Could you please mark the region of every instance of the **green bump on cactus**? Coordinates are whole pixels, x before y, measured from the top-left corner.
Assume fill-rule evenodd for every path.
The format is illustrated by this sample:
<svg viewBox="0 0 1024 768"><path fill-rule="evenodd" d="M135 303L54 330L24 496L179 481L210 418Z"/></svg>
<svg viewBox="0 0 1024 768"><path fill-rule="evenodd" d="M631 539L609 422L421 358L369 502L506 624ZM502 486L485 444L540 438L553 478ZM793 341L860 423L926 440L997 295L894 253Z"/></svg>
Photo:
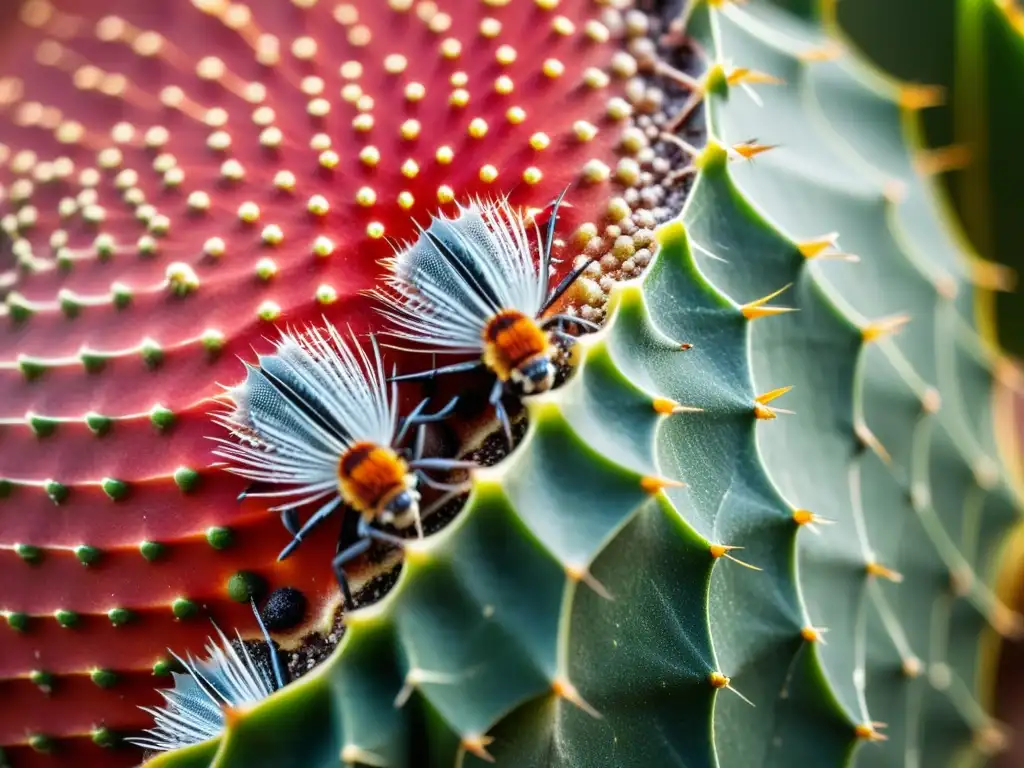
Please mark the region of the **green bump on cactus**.
<svg viewBox="0 0 1024 768"><path fill-rule="evenodd" d="M86 349L82 349L78 356L81 363L85 370L90 373L98 373L105 367L108 357L107 355Z"/></svg>
<svg viewBox="0 0 1024 768"><path fill-rule="evenodd" d="M58 424L57 420L32 413L29 413L26 417L27 422L34 433L39 437L47 437L51 435L56 431Z"/></svg>
<svg viewBox="0 0 1024 768"><path fill-rule="evenodd" d="M99 687L105 689L110 688L117 684L118 680L118 676L116 672L108 669L101 669L97 668L90 671L90 678L93 683Z"/></svg>
<svg viewBox="0 0 1024 768"><path fill-rule="evenodd" d="M155 369L163 362L164 356L164 351L161 345L153 339L146 339L139 345L139 352L146 366L151 369Z"/></svg>
<svg viewBox="0 0 1024 768"><path fill-rule="evenodd" d="M159 659L154 663L152 671L154 676L168 676L177 669L177 665L174 659Z"/></svg>
<svg viewBox="0 0 1024 768"><path fill-rule="evenodd" d="M105 727L95 727L90 733L90 737L93 744L102 748L112 748L118 746L120 739L118 735L110 729Z"/></svg>
<svg viewBox="0 0 1024 768"><path fill-rule="evenodd" d="M54 677L52 673L42 670L32 670L29 676L30 681L46 693L51 693L54 683Z"/></svg>
<svg viewBox="0 0 1024 768"><path fill-rule="evenodd" d="M231 600L241 603L248 603L251 599L260 600L266 590L266 580L257 574L245 571L239 571L232 575L227 582L226 589L228 595Z"/></svg>
<svg viewBox="0 0 1024 768"><path fill-rule="evenodd" d="M40 733L34 733L29 736L28 741L29 746L36 752L47 754L52 753L55 749L55 742L50 736Z"/></svg>
<svg viewBox="0 0 1024 768"><path fill-rule="evenodd" d="M196 489L200 479L200 473L194 469L183 466L176 469L173 474L173 478L175 483L182 492L189 493Z"/></svg>
<svg viewBox="0 0 1024 768"><path fill-rule="evenodd" d="M32 316L33 310L30 304L19 294L15 292L11 292L6 298L6 304L10 312L11 318L16 322L23 322Z"/></svg>
<svg viewBox="0 0 1024 768"><path fill-rule="evenodd" d="M101 550L93 546L84 544L75 547L74 552L76 557L83 565L88 566L95 564L102 556Z"/></svg>
<svg viewBox="0 0 1024 768"><path fill-rule="evenodd" d="M158 431L163 432L169 429L174 424L175 418L174 412L170 409L158 404L153 407L150 412L150 419L153 425Z"/></svg>
<svg viewBox="0 0 1024 768"><path fill-rule="evenodd" d="M133 612L128 609L119 607L108 610L107 614L108 618L112 625L116 627L126 625L134 616Z"/></svg>
<svg viewBox="0 0 1024 768"><path fill-rule="evenodd" d="M130 305L133 297L133 292L130 287L121 283L114 283L111 287L111 295L115 307L119 309L123 309Z"/></svg>
<svg viewBox="0 0 1024 768"><path fill-rule="evenodd" d="M88 428L97 436L101 436L108 433L114 421L110 417L104 416L95 412L87 412L84 416L84 420Z"/></svg>
<svg viewBox="0 0 1024 768"><path fill-rule="evenodd" d="M6 612L5 615L6 622L11 629L18 632L23 632L27 630L29 622L29 618L28 615L22 612Z"/></svg>
<svg viewBox="0 0 1024 768"><path fill-rule="evenodd" d="M70 490L67 486L55 480L50 479L43 482L43 487L48 497L56 504L62 504L68 497Z"/></svg>
<svg viewBox="0 0 1024 768"><path fill-rule="evenodd" d="M139 548L140 554L148 561L152 562L158 559L166 553L167 546L159 542L151 541L146 540L140 543Z"/></svg>
<svg viewBox="0 0 1024 768"><path fill-rule="evenodd" d="M188 619L193 617L199 613L199 607L197 603L185 597L178 597L173 601L171 606L174 616L179 619Z"/></svg>
<svg viewBox="0 0 1024 768"><path fill-rule="evenodd" d="M82 307L82 303L76 297L61 289L58 293L58 297L60 308L64 315L70 319L77 317Z"/></svg>
<svg viewBox="0 0 1024 768"><path fill-rule="evenodd" d="M14 548L17 555L23 560L28 563L33 564L39 563L43 557L43 550L37 546L18 543Z"/></svg>
<svg viewBox="0 0 1024 768"><path fill-rule="evenodd" d="M47 366L41 361L33 359L25 355L18 355L17 364L23 376L30 381L39 378L46 370Z"/></svg>
<svg viewBox="0 0 1024 768"><path fill-rule="evenodd" d="M200 338L201 344L209 357L215 357L222 350L226 340L223 333L214 329L208 329L203 332Z"/></svg>
<svg viewBox="0 0 1024 768"><path fill-rule="evenodd" d="M214 526L206 530L206 539L210 546L217 550L222 550L231 546L234 540L234 536L233 532L230 528L219 526Z"/></svg>
<svg viewBox="0 0 1024 768"><path fill-rule="evenodd" d="M0 499L8 498L11 494L13 490L13 484L11 481L4 478L0 478Z"/></svg>
<svg viewBox="0 0 1024 768"><path fill-rule="evenodd" d="M67 628L71 628L77 625L80 619L80 617L78 613L74 611L65 609L59 609L54 612L54 618L61 627Z"/></svg>
<svg viewBox="0 0 1024 768"><path fill-rule="evenodd" d="M102 478L101 483L104 493L111 499L116 501L124 499L128 495L129 489L128 484L123 481L112 478Z"/></svg>
<svg viewBox="0 0 1024 768"><path fill-rule="evenodd" d="M106 233L97 236L94 241L93 245L96 255L102 260L106 259L114 255L116 244L112 236Z"/></svg>

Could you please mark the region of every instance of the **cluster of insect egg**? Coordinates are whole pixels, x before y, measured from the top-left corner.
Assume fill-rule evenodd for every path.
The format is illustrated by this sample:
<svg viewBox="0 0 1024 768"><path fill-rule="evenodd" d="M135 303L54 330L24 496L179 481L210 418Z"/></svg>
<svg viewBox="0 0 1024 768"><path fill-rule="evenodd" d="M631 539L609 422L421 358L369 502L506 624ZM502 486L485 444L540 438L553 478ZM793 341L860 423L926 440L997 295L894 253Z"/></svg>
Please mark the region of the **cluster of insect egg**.
<svg viewBox="0 0 1024 768"><path fill-rule="evenodd" d="M627 115L619 147L622 154L613 170L595 158L582 168L583 180L597 182L613 177L623 190L608 201L603 220L585 222L579 225L572 236L578 249L577 266L589 259L595 259L570 292L568 311L588 320L601 320L608 294L616 282L638 276L652 259L655 227L677 213L685 182L693 170L674 144L662 138L664 129L676 116L676 100L670 97L671 80L665 77L666 66L661 62L655 37L661 33L650 15L639 10L619 11L610 8L603 17L604 23L615 33L622 33L627 42L626 49L613 56L610 69L616 76L627 79L624 99L619 107Z"/></svg>

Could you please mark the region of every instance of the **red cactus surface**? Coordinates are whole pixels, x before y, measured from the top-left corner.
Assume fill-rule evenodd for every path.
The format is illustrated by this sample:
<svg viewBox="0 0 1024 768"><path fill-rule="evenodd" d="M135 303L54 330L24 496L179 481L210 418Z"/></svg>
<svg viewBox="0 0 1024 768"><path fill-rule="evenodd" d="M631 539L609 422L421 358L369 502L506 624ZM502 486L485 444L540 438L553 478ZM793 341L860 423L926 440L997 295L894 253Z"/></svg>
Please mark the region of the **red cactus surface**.
<svg viewBox="0 0 1024 768"><path fill-rule="evenodd" d="M134 748L101 749L108 736L151 725L137 705L159 703L154 666L171 649L200 653L211 623L255 635L248 605L232 601L226 584L241 571L303 590L311 603L310 626L328 614L338 594L329 564L336 537L323 530L283 563L275 560L288 535L263 503L235 501L244 484L212 464L211 398L243 376L242 364L280 328L324 318L362 333L381 322L362 292L380 279L380 260L437 210L454 212L453 199L510 193L513 203L541 208L571 183L557 250L563 272L584 246L614 269L645 243L632 221L642 174L634 157L646 143L626 95L637 66L624 41L647 30L599 0L281 0L161 2L130 0L26 0L0 42L0 527L0 742L12 766L123 765L139 762ZM601 267L576 292L597 304Z"/></svg>

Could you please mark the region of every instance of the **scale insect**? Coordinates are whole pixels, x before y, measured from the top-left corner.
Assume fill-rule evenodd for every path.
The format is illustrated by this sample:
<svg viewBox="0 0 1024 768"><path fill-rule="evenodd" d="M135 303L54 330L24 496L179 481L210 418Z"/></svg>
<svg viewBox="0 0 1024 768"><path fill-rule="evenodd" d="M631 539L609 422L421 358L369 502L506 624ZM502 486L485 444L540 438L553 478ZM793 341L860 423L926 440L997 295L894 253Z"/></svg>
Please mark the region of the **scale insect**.
<svg viewBox="0 0 1024 768"><path fill-rule="evenodd" d="M395 377L395 381L423 380L444 374L485 368L496 376L489 399L512 447L511 425L501 399L508 390L519 397L550 390L555 380L555 337L574 343L575 337L564 331L568 324L595 331L599 326L584 319L563 314L545 315L593 260L580 265L549 291L551 250L563 193L553 203L544 238L535 224L536 258L525 218L503 198L493 202L476 200L460 208L455 219L435 215L426 229L421 227L417 240L385 261L390 270L385 287L371 291L385 305L380 310L396 327L386 334L414 345L409 351L475 355L477 359Z"/></svg>
<svg viewBox="0 0 1024 768"><path fill-rule="evenodd" d="M228 430L232 439L218 438L215 454L228 462L227 470L255 483L240 495L282 500L269 511L278 512L292 539L277 558L288 558L312 530L342 506L358 515L355 541L343 549L341 534L332 566L349 608L354 605L344 570L345 564L367 551L374 539L401 548L403 539L374 527L377 522L405 527L413 523L422 537L419 483L452 492L462 487L441 483L426 472L475 468L474 462L423 457L424 425L446 419L456 407L457 397L436 413L424 413L430 398L422 400L406 417L399 419L397 383L388 383L376 338L372 338L372 359L352 333L353 347L326 321L325 328L308 327L303 334L283 331L272 354L260 355L256 364L246 363L247 378L224 395L233 408L213 418ZM298 517L299 508L320 505L300 528ZM402 447L411 430L416 432L412 447ZM278 491L267 486L284 486Z"/></svg>
<svg viewBox="0 0 1024 768"><path fill-rule="evenodd" d="M205 649L208 655L205 659L196 660L189 653L184 660L172 651L171 655L183 666L185 673L173 672L174 689L159 691L166 703L159 708L139 707L154 717L155 727L144 731L145 735L126 739L133 745L160 752L172 750L195 744L220 735L225 727L225 708L236 708L257 703L289 683L287 668L283 666L255 604L251 604L266 645L273 677L252 659L240 635L236 632L241 651L236 650L231 641L214 622L214 628L220 639L219 646L210 636Z"/></svg>

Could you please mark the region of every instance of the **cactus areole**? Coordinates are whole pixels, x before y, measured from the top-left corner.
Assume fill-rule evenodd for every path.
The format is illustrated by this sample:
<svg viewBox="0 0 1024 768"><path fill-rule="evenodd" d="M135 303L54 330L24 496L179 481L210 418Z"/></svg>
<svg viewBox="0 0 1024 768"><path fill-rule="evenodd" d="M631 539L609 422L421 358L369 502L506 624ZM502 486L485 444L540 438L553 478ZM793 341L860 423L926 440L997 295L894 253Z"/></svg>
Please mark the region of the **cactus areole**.
<svg viewBox="0 0 1024 768"><path fill-rule="evenodd" d="M1020 619L990 589L1005 532L1020 516L997 445L991 391L997 363L974 331L974 275L904 127L922 105L919 90L880 80L836 38L828 14L764 0L669 3L617 0L195 0L165 4L115 0L24 0L0 36L0 613L0 763L16 766L307 766L749 766L934 765L988 756L1003 740L987 710L985 637L1018 632ZM459 393L459 405L422 440L427 457L462 455L457 492L417 534L344 563L356 607L345 611L333 569L346 510L321 524L284 560L290 525L215 453L217 403L295 328L407 335L384 349L389 379L468 359L431 360L429 316L381 312L391 257L421 248L432 221L453 220L475 200L506 200L528 236L528 267L554 285L580 271L552 308L573 340L558 337L530 307L503 306L459 349L516 390L504 437L488 380L403 381L395 411L406 416L428 395L432 414ZM262 642L250 599L277 645L213 643L202 661L211 623ZM172 720L196 693L206 709L185 740ZM332 463L333 493L369 467ZM233 673L253 679L252 695L222 696ZM546 230L553 201L566 193L555 227Z"/></svg>

